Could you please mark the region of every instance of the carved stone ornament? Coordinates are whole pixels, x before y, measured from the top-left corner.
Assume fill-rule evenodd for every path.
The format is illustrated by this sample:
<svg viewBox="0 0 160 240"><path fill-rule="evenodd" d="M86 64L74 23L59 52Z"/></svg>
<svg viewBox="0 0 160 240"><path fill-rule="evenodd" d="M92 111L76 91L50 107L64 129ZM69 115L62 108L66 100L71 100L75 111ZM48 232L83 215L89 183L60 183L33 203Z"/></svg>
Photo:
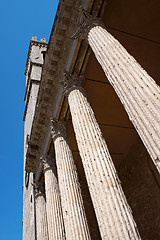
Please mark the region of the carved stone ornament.
<svg viewBox="0 0 160 240"><path fill-rule="evenodd" d="M91 15L85 10L84 10L82 6L80 6L79 11L79 18L77 22L78 28L78 29L73 35L71 38L71 39L75 39L79 38L79 37L83 39L85 38L87 39L88 32L89 32L91 28L98 25L99 26L103 26L104 28L104 25L101 20L100 18L95 17Z"/></svg>
<svg viewBox="0 0 160 240"><path fill-rule="evenodd" d="M51 118L51 125L52 123L51 128L51 132L53 140L54 141L57 137L62 136L66 139L67 139L66 130L65 125L63 121L59 121L53 118Z"/></svg>
<svg viewBox="0 0 160 240"><path fill-rule="evenodd" d="M44 173L46 170L50 170L50 169L54 170L55 168L55 162L52 156L47 155L43 155L40 159L41 164L42 164L43 169Z"/></svg>
<svg viewBox="0 0 160 240"><path fill-rule="evenodd" d="M38 182L34 184L31 184L34 186L35 192L35 197L37 198L39 196L44 196L45 198L45 191L44 186L41 180L40 182Z"/></svg>
<svg viewBox="0 0 160 240"><path fill-rule="evenodd" d="M75 89L78 89L84 92L83 84L84 80L84 77L82 76L76 76L74 73L74 75L67 73L69 72L64 72L63 79L59 82L63 85L63 89L65 90L63 90L65 95L69 95L70 92Z"/></svg>

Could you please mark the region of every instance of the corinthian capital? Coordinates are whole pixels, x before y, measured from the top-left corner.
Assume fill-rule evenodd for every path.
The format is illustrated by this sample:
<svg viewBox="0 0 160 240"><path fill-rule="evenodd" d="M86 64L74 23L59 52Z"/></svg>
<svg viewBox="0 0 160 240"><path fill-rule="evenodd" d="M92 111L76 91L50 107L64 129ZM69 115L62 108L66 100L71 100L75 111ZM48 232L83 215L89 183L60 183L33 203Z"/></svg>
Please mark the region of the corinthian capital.
<svg viewBox="0 0 160 240"><path fill-rule="evenodd" d="M76 89L81 89L79 90L84 91L83 87L84 77L82 76L78 76L70 74L67 72L65 72L63 78L60 83L63 85L64 90L64 94L67 95L73 90Z"/></svg>
<svg viewBox="0 0 160 240"><path fill-rule="evenodd" d="M53 118L51 118L51 132L53 140L55 140L57 137L62 136L66 138L67 138L65 125L63 121L59 121Z"/></svg>
<svg viewBox="0 0 160 240"><path fill-rule="evenodd" d="M88 33L92 27L99 25L104 27L104 26L100 18L95 17L91 15L86 11L84 10L82 6L79 9L79 18L77 23L78 27L77 31L75 32L71 38L74 39L81 37L83 40L83 38L87 38Z"/></svg>
<svg viewBox="0 0 160 240"><path fill-rule="evenodd" d="M55 162L52 156L47 155L43 155L40 159L41 165L42 163L43 170L44 172L51 169L54 170L55 170Z"/></svg>
<svg viewBox="0 0 160 240"><path fill-rule="evenodd" d="M41 179L41 181L34 184L33 184L35 191L35 197L37 198L39 196L44 196L45 198L45 194L44 183L42 181Z"/></svg>

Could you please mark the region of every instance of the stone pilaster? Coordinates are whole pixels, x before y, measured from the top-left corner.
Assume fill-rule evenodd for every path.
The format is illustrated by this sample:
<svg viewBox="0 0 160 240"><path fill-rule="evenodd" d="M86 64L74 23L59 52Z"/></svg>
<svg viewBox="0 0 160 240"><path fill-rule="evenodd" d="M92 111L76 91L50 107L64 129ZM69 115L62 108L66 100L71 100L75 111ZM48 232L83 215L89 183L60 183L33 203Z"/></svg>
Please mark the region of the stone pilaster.
<svg viewBox="0 0 160 240"><path fill-rule="evenodd" d="M105 141L102 135L102 133L96 120L93 111L84 94L78 86L79 79L74 76L65 73L64 83L65 91L68 92L68 100L72 117L72 120L78 146L82 160L91 196L96 214L102 239L140 239L135 223L133 219L131 211L128 205L119 180L114 166ZM72 85L70 84L72 79Z"/></svg>
<svg viewBox="0 0 160 240"><path fill-rule="evenodd" d="M52 134L55 148L56 162L58 175L59 185L61 196L62 209L63 213L65 227L66 235L66 240L87 240L91 239L90 236L89 230L82 199L80 186L78 180L77 171L74 162L71 150L68 143L66 139L66 132L63 124L52 119Z"/></svg>
<svg viewBox="0 0 160 240"><path fill-rule="evenodd" d="M36 207L36 222L37 236L37 240L49 240L48 231L47 215L46 212L46 205L44 191L44 187L42 183L43 182L39 182L39 183L35 185L35 189Z"/></svg>
<svg viewBox="0 0 160 240"><path fill-rule="evenodd" d="M43 167L45 182L46 202L47 217L48 225L48 230L49 238L50 240L54 239L59 240L65 240L65 233L63 220L61 203L60 196L59 188L56 175L56 169L55 164L52 158L48 156L44 156L41 158L41 162Z"/></svg>
<svg viewBox="0 0 160 240"><path fill-rule="evenodd" d="M98 21L94 18L88 14L82 9L81 14L82 21L81 26L73 37L83 36L87 37L88 42L94 53L98 61L102 67L104 71L107 78L110 82L116 92L128 114L129 117L135 127L148 151L159 173L160 171L160 126L159 128L160 120L160 88L150 76L126 50L115 38L102 27Z"/></svg>

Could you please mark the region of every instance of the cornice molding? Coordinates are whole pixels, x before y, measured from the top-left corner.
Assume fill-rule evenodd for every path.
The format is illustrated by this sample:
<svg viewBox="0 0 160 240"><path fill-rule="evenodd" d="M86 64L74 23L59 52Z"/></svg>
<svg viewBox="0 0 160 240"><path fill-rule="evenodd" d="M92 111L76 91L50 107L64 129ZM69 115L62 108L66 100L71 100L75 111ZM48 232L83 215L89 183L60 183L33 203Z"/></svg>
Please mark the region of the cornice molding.
<svg viewBox="0 0 160 240"><path fill-rule="evenodd" d="M75 25L73 25L73 21L74 23L78 17L77 11L74 10L80 6L79 0L60 0L57 12L53 26L44 62L42 70L42 75L37 100L36 107L31 129L30 138L30 143L38 145L40 150L42 149L43 142L47 129L50 124L50 119L53 114L53 107L56 106L56 100L58 91L63 97L61 84L60 83L66 63L66 59L68 59L70 52L72 48L73 40L71 40L71 37L75 31ZM35 151L28 146L27 153L25 168L27 171L36 172L36 164L41 155L46 153ZM91 5L94 5L93 8L95 15L101 9L101 5L103 2L103 0L99 4L99 0L95 0L96 4L93 4L93 0L91 0L92 4L89 4L91 9ZM57 118L58 113L54 113L54 117ZM84 59L80 58L78 61L80 63ZM77 42L77 46L80 48L79 42ZM76 61L75 56L71 57ZM86 48L88 47L86 44Z"/></svg>

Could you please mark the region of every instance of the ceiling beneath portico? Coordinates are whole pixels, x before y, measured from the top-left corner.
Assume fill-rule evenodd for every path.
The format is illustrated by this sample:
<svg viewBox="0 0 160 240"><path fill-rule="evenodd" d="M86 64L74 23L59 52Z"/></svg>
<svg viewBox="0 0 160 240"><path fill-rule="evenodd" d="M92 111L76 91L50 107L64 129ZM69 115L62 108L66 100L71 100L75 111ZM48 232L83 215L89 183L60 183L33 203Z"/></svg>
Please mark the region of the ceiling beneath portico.
<svg viewBox="0 0 160 240"><path fill-rule="evenodd" d="M160 61L160 34L158 30L160 25L160 17L158 9L160 9L160 3L158 0L152 1L153 0L143 1L111 0L113 1L108 1L103 16L103 20L107 29L113 36L117 38L128 51L156 81L160 86L160 73L158 64ZM129 151L131 147L137 140L138 136L123 107L112 87L106 78L99 64L95 58L93 53L91 53L84 71L85 79L85 88L88 99L95 113L95 115L105 138L111 155L116 167L118 167ZM67 123L67 128L70 142L77 165L80 165L80 160L78 156L78 152L71 121L71 116Z"/></svg>

